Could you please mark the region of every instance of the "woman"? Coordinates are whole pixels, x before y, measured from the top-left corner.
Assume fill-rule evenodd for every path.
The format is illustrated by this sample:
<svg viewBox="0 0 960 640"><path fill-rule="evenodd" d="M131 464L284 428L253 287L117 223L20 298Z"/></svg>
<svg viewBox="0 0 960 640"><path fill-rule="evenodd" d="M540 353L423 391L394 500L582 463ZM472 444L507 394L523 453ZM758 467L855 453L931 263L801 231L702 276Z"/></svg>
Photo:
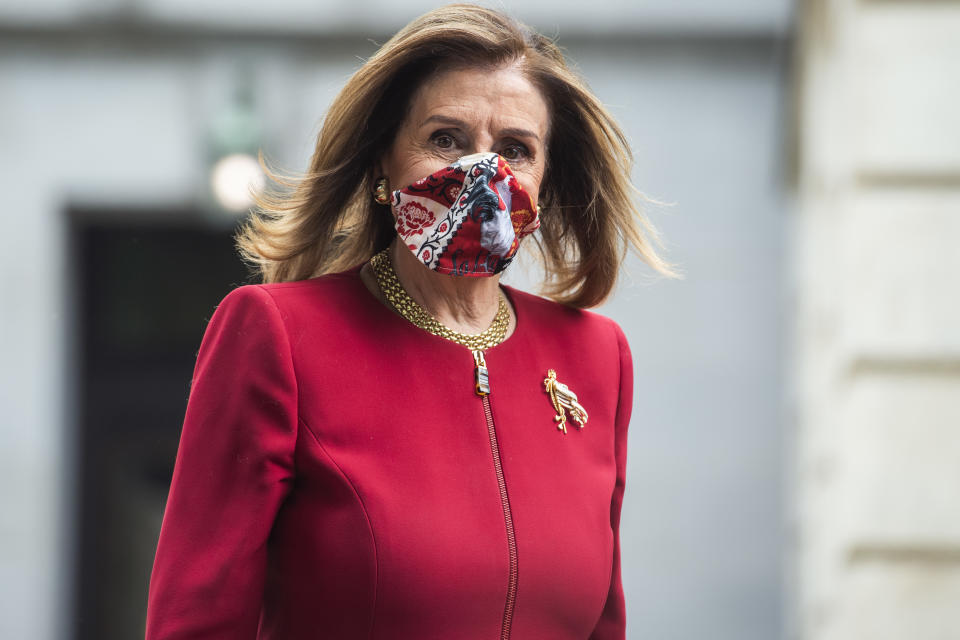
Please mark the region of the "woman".
<svg viewBox="0 0 960 640"><path fill-rule="evenodd" d="M266 284L242 286L225 297L212 317L201 345L150 586L146 638L551 638L624 638L625 610L620 574L619 529L632 392L631 355L618 325L585 309L609 295L626 247L632 244L656 270L672 273L647 244L654 236L630 199L629 153L622 134L602 106L569 71L553 43L495 11L461 4L431 11L400 31L351 77L327 115L308 174L287 193L268 197L238 238L242 252L261 269ZM497 283L522 241L538 229L551 301Z"/></svg>

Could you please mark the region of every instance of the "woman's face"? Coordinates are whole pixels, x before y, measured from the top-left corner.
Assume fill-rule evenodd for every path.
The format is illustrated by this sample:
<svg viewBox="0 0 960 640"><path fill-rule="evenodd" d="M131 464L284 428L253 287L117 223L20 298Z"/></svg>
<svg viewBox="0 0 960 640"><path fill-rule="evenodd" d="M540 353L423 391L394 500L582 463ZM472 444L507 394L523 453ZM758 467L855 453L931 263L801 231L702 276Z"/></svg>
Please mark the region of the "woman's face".
<svg viewBox="0 0 960 640"><path fill-rule="evenodd" d="M548 107L541 93L523 74L516 63L492 70L485 68L460 68L439 73L426 81L413 95L408 115L398 132L393 144L377 166L378 175L387 176L392 189L404 187L445 167L461 156L484 152L497 152L506 160L520 184L528 193L535 204L545 169L546 151L545 147L549 126Z"/></svg>

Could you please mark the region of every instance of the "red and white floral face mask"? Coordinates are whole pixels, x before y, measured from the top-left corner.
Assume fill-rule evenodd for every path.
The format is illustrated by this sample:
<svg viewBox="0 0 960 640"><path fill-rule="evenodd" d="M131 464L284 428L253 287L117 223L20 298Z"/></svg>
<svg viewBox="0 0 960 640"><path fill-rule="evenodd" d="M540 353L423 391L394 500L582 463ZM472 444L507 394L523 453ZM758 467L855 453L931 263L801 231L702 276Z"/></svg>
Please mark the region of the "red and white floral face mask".
<svg viewBox="0 0 960 640"><path fill-rule="evenodd" d="M516 253L521 239L536 230L540 224L537 210L528 193L522 189L505 160L496 153L481 153L462 157L452 164L404 188L393 191L391 202L397 232L404 243L425 266L443 274L479 277L491 276L504 270Z"/></svg>

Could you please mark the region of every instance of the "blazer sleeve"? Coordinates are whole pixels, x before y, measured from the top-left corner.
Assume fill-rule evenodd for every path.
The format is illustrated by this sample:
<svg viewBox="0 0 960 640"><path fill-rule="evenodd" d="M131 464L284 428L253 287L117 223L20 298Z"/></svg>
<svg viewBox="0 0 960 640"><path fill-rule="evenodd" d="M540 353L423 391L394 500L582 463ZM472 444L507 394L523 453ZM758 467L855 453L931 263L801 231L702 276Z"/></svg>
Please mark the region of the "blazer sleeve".
<svg viewBox="0 0 960 640"><path fill-rule="evenodd" d="M289 491L294 475L294 452L297 434L297 387L290 346L281 315L269 291L257 285L246 285L232 291L220 303L206 328L197 359L149 587L146 626L146 640L191 639L251 640L257 636L266 567L266 545L278 508Z"/></svg>
<svg viewBox="0 0 960 640"><path fill-rule="evenodd" d="M591 635L589 640L624 640L626 635L626 613L621 574L620 518L626 478L627 436L633 401L633 375L632 354L621 328L611 320L616 334L619 351L619 393L615 424L615 435L616 480L612 496L610 513L611 525L614 537L613 562L610 587L603 611Z"/></svg>

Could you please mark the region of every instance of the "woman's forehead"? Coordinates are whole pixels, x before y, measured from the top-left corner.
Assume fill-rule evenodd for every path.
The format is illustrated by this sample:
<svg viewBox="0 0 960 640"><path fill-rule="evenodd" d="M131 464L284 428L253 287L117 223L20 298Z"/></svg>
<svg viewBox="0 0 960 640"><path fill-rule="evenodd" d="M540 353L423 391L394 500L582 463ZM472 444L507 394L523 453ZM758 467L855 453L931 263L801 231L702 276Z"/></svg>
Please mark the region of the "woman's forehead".
<svg viewBox="0 0 960 640"><path fill-rule="evenodd" d="M548 127L549 114L546 101L540 91L524 74L518 65L512 64L499 67L458 67L437 72L427 79L413 96L406 125L418 128L445 118L459 121L472 126L481 126L485 121L492 120L500 127L530 129L543 138Z"/></svg>

